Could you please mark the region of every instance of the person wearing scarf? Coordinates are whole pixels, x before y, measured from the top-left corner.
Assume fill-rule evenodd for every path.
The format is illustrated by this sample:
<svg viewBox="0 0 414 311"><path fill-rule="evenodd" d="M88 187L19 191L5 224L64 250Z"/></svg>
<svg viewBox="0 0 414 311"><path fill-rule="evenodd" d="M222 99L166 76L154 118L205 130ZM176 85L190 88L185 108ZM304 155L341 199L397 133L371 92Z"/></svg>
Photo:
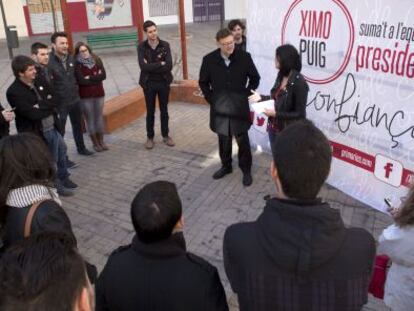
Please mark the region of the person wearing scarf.
<svg viewBox="0 0 414 311"><path fill-rule="evenodd" d="M104 130L103 111L105 94L102 81L106 79L106 73L101 59L93 53L88 45L82 42L77 42L75 49L75 57L76 61L75 70L76 77L79 85L79 93L81 100L81 108L86 119L87 128L95 151L100 152L108 149L108 148L103 139Z"/></svg>

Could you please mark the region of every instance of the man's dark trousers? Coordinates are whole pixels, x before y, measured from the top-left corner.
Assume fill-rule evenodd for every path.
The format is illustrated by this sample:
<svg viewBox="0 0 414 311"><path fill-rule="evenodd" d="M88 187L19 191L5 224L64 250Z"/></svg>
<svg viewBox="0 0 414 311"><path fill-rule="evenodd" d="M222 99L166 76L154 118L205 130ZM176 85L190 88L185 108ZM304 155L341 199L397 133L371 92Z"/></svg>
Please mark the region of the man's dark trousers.
<svg viewBox="0 0 414 311"><path fill-rule="evenodd" d="M161 133L164 138L168 137L169 131L168 123L169 119L168 110L168 102L169 98L170 86L164 82L160 81L149 81L146 88L144 90L147 111L146 122L147 137L150 139L154 139L154 119L156 104L156 98L158 94L158 97L160 110L161 128Z"/></svg>
<svg viewBox="0 0 414 311"><path fill-rule="evenodd" d="M238 145L238 154L239 166L243 173L250 173L252 164L252 157L249 138L248 133L244 132L234 136ZM219 153L223 167L231 168L232 164L232 136L227 136L218 134L219 142Z"/></svg>
<svg viewBox="0 0 414 311"><path fill-rule="evenodd" d="M73 104L68 106L64 106L59 109L59 116L61 121L62 127L62 132L63 130L62 136L66 135L65 134L65 130L68 114L72 127L73 135L78 152L83 150L86 148L84 142L82 128L82 115L79 101Z"/></svg>

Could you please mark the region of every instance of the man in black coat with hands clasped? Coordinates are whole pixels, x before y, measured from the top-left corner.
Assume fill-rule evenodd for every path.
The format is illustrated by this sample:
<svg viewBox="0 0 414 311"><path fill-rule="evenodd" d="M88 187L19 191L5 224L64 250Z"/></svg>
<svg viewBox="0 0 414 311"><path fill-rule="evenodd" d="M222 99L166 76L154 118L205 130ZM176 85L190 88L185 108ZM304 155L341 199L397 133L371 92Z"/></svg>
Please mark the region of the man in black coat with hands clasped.
<svg viewBox="0 0 414 311"><path fill-rule="evenodd" d="M249 53L236 49L232 33L227 29L222 29L216 35L216 40L219 48L204 57L200 71L199 84L204 96L210 105L210 127L212 131L218 134L219 142L219 150L222 166L213 176L214 179L219 179L232 172L232 137L234 136L237 142L239 149L238 153L239 165L243 173L243 185L248 186L252 184L251 168L252 160L248 131L251 125L248 97L251 91L257 88L260 80L260 76Z"/></svg>
<svg viewBox="0 0 414 311"><path fill-rule="evenodd" d="M187 251L183 232L182 205L175 184L165 181L156 181L144 186L135 197L131 205L131 218L136 233L130 245L120 247L111 254L100 276L96 286L96 311L128 311L143 310L160 311L164 310L173 311L228 311L225 293L216 268L203 259Z"/></svg>

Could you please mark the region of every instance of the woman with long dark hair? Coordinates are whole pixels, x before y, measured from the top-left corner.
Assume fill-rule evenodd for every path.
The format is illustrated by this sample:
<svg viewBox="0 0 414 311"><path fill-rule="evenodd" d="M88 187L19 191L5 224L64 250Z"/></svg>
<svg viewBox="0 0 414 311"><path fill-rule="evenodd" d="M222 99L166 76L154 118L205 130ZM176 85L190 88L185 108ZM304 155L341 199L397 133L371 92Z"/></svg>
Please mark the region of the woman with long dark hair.
<svg viewBox="0 0 414 311"><path fill-rule="evenodd" d="M390 211L395 223L391 225L384 230L379 238L379 243L378 254L384 254L391 258L392 264L390 270L388 271L384 294L384 303L394 311L409 311L414 310L414 184L407 197L400 208L392 208Z"/></svg>
<svg viewBox="0 0 414 311"><path fill-rule="evenodd" d="M268 122L268 127L269 139L272 145L277 133L281 131L292 122L306 118L306 109L307 97L309 89L308 85L304 78L300 73L302 66L300 55L295 47L289 44L285 44L278 47L275 54L275 66L279 71L275 82L270 92L270 96L260 95L257 91L252 91L253 94L249 97L249 101L253 103L265 100L274 99L274 109L266 109L265 114L269 117Z"/></svg>
<svg viewBox="0 0 414 311"><path fill-rule="evenodd" d="M31 207L35 204L39 205L33 217L31 228L31 233L42 231L57 231L66 233L75 239L69 218L61 206L61 202L55 188L55 166L48 149L43 140L34 134L24 133L17 135L7 136L0 140L0 226L2 233L3 245L6 247L23 238L25 221Z"/></svg>
<svg viewBox="0 0 414 311"><path fill-rule="evenodd" d="M108 149L108 148L103 139L104 131L103 110L104 106L104 98L105 94L102 81L106 79L106 72L102 61L96 54L92 53L91 49L86 43L78 42L75 47L75 55L76 63L75 70L76 76L79 86L79 93L81 100L81 107L86 120L88 131L92 141L94 150L100 152Z"/></svg>
<svg viewBox="0 0 414 311"><path fill-rule="evenodd" d="M29 133L24 133L5 137L0 140L0 231L1 235L0 252L18 241L40 232L57 232L65 234L76 243L76 239L68 216L61 206L61 202L55 188L55 165L47 147L39 136ZM96 266L86 262L89 277L94 283L97 273ZM29 217L32 221L27 221Z"/></svg>

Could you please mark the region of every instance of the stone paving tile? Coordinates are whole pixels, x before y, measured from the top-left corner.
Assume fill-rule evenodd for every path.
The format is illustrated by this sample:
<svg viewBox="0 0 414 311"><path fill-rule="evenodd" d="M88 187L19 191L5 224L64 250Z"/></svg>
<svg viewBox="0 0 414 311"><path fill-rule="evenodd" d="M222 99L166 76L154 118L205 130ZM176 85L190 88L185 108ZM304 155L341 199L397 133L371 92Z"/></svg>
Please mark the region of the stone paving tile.
<svg viewBox="0 0 414 311"><path fill-rule="evenodd" d="M208 129L208 106L173 103L170 107L171 133L177 144L174 148L167 147L161 141L159 130L159 123L156 123L156 146L150 152L143 147L146 138L144 117L129 126L107 137L112 150L89 157L83 157L76 154L73 141L69 134L67 139L71 158L81 165L72 171L72 178L81 186L74 197L64 198L64 206L71 218L82 254L101 270L109 254L118 246L129 243L134 233L130 221L129 210L130 202L140 187L149 182L162 179L176 182L183 203L185 222L185 236L189 250L205 258L217 267L228 295L231 310L238 310L237 301L225 276L222 259L222 239L226 228L232 223L257 219L264 205L263 196L274 191L268 172L269 168L270 156L263 154L254 154L253 185L245 189L241 183L242 174L237 167L237 159L234 155L234 172L221 180L215 181L210 177L219 166L216 135ZM390 221L388 217L355 201L350 203L349 197L326 185L320 195L331 202L334 208L339 208L347 225L362 226L377 235ZM372 298L364 310L386 310L378 300Z"/></svg>

